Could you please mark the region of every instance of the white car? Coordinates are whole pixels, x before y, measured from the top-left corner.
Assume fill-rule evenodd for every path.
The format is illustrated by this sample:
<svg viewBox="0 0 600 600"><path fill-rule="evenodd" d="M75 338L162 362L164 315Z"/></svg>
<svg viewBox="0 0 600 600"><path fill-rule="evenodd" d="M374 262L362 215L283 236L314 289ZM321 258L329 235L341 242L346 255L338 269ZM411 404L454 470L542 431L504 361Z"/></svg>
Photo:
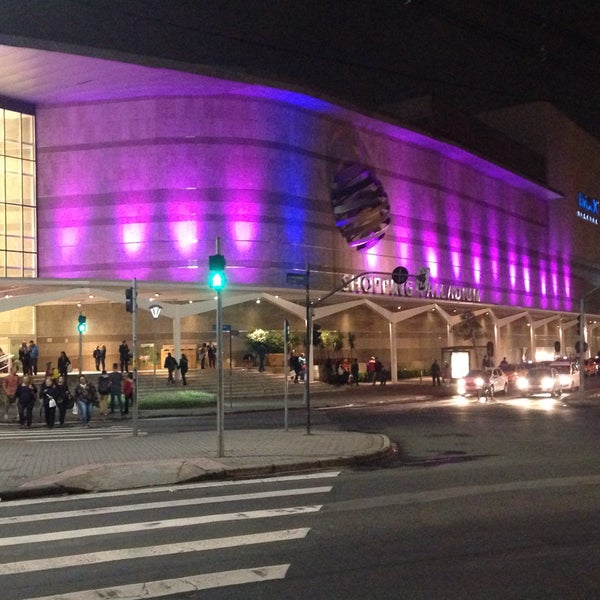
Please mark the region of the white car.
<svg viewBox="0 0 600 600"><path fill-rule="evenodd" d="M580 385L580 373L577 363L566 361L556 361L549 364L549 366L558 372L560 382L562 390L573 392L579 389Z"/></svg>
<svg viewBox="0 0 600 600"><path fill-rule="evenodd" d="M479 397L482 395L484 384L489 383L494 393L502 393L506 394L508 390L508 377L498 368L490 369L473 369L463 378L457 380L457 393L462 396L475 395Z"/></svg>

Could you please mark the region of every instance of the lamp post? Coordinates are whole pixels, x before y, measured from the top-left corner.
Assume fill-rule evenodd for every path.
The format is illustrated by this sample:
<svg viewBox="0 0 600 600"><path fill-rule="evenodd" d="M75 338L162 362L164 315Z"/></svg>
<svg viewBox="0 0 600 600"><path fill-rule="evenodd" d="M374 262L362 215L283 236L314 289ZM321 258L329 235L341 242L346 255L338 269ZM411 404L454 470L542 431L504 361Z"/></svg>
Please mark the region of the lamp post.
<svg viewBox="0 0 600 600"><path fill-rule="evenodd" d="M153 318L153 379L153 389L156 393L156 364L157 360L156 335L156 323L162 311L162 305L154 304L149 307L151 314Z"/></svg>

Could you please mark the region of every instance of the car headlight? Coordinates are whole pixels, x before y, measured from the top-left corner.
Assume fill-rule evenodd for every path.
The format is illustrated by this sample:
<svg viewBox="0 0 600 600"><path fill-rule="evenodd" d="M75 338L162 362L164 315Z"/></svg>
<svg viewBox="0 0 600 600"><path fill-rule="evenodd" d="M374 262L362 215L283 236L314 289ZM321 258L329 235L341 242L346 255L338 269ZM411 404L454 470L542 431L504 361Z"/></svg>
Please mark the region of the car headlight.
<svg viewBox="0 0 600 600"><path fill-rule="evenodd" d="M542 379L541 384L542 388L545 390L551 390L553 387L553 379L550 377L546 377Z"/></svg>
<svg viewBox="0 0 600 600"><path fill-rule="evenodd" d="M570 384L571 380L569 375L560 375L559 380L562 386L567 386Z"/></svg>
<svg viewBox="0 0 600 600"><path fill-rule="evenodd" d="M528 388L529 387L529 383L526 377L519 377L516 382L518 388L522 390L524 390Z"/></svg>
<svg viewBox="0 0 600 600"><path fill-rule="evenodd" d="M479 377L475 379L475 383L477 387L481 387L484 385L484 381L483 378Z"/></svg>

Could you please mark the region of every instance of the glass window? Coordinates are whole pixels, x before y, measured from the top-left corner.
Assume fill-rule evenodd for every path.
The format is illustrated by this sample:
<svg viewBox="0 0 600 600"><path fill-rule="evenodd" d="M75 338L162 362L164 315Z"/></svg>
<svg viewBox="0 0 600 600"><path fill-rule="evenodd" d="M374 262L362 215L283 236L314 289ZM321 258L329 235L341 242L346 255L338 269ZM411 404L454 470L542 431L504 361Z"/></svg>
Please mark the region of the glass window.
<svg viewBox="0 0 600 600"><path fill-rule="evenodd" d="M35 116L0 108L0 277L37 277L37 239L35 137Z"/></svg>

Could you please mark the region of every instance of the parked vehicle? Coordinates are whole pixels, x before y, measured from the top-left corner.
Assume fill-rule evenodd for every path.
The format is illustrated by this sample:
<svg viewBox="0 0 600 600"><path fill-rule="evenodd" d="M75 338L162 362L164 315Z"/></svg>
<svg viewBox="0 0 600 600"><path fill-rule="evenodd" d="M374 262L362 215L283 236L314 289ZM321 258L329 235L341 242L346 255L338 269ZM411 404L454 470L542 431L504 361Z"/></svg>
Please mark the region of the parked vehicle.
<svg viewBox="0 0 600 600"><path fill-rule="evenodd" d="M579 389L580 383L580 372L577 363L568 361L556 361L549 364L549 366L557 371L559 375L562 390L565 391L573 392Z"/></svg>
<svg viewBox="0 0 600 600"><path fill-rule="evenodd" d="M473 369L463 378L459 379L457 383L457 393L463 396L475 395L479 398L485 396L486 386L489 386L488 394L493 395L500 392L506 394L508 391L508 378L499 367L490 369Z"/></svg>
<svg viewBox="0 0 600 600"><path fill-rule="evenodd" d="M584 359L584 376L593 376L597 375L598 371L598 365L595 358Z"/></svg>
<svg viewBox="0 0 600 600"><path fill-rule="evenodd" d="M537 367L527 370L525 374L520 376L517 381L517 388L524 396L532 396L540 394L548 394L552 397L560 397L562 393L562 387L559 374L554 368L548 367Z"/></svg>

